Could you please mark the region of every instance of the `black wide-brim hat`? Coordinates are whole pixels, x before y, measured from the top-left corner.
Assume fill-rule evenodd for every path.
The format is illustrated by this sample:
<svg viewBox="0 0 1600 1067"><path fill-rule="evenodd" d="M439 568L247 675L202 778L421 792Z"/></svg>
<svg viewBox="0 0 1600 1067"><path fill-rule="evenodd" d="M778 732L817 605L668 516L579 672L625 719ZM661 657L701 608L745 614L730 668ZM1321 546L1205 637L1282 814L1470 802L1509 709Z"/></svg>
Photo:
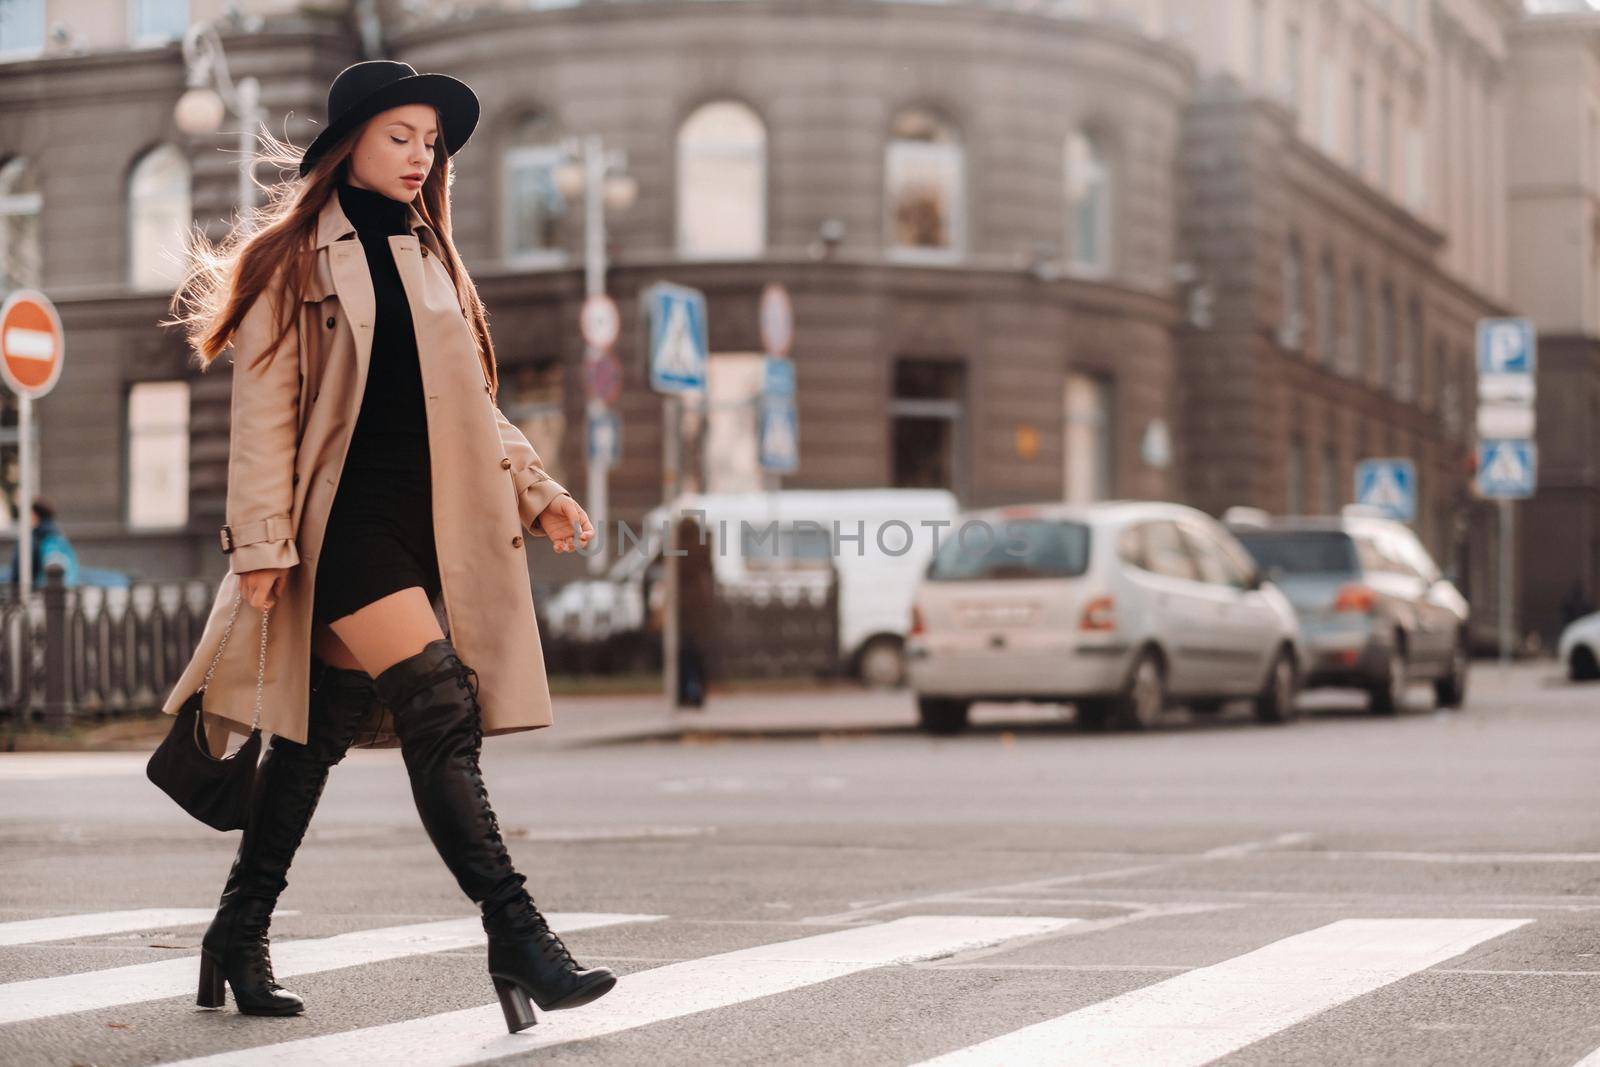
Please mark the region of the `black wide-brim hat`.
<svg viewBox="0 0 1600 1067"><path fill-rule="evenodd" d="M455 156L469 139L480 117L478 96L463 82L447 75L433 73L419 74L408 63L386 60L371 60L352 64L337 75L328 92L328 124L305 151L298 172L303 178L322 155L353 129L382 111L405 104L422 103L436 107L448 155Z"/></svg>

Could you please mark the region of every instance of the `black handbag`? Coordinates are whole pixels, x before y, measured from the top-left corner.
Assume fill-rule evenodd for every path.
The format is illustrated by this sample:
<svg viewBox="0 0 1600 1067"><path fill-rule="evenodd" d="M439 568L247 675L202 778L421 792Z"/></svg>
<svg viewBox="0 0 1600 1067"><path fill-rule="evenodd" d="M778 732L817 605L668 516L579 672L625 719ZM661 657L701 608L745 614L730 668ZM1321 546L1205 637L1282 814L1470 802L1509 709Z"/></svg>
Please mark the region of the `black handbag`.
<svg viewBox="0 0 1600 1067"><path fill-rule="evenodd" d="M268 607L262 614L260 661L251 736L233 753L219 758L212 755L203 731L202 694L209 683L232 629L241 602L237 593L224 636L199 688L184 701L167 736L155 750L147 763L147 777L196 819L218 830L244 829L247 820L261 746L260 716L266 651Z"/></svg>

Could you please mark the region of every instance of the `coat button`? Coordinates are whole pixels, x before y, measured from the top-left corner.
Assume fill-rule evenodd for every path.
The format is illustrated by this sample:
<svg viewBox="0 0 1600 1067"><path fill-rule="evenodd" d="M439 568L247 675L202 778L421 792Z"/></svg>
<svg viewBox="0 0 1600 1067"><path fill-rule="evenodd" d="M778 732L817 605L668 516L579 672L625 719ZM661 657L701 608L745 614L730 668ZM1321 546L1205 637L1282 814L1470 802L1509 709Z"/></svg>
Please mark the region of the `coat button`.
<svg viewBox="0 0 1600 1067"><path fill-rule="evenodd" d="M501 469L510 471L512 464L509 458L503 458L500 462Z"/></svg>
<svg viewBox="0 0 1600 1067"><path fill-rule="evenodd" d="M426 258L429 254L429 249L425 246L421 248L421 255Z"/></svg>
<svg viewBox="0 0 1600 1067"><path fill-rule="evenodd" d="M523 545L523 538L521 534L516 534L511 540L512 547L519 548Z"/></svg>
<svg viewBox="0 0 1600 1067"><path fill-rule="evenodd" d="M330 329L334 328L336 320L335 316L330 316L326 321L326 327Z"/></svg>
<svg viewBox="0 0 1600 1067"><path fill-rule="evenodd" d="M295 471L292 475L291 484L293 485L297 485L299 481L299 473Z"/></svg>

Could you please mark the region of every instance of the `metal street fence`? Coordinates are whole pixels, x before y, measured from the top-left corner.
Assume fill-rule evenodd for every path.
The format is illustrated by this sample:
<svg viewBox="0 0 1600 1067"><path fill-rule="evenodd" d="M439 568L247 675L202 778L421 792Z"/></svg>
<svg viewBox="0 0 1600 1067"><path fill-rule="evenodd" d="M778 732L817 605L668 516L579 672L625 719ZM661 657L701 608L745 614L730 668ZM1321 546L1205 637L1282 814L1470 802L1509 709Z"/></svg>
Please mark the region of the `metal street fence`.
<svg viewBox="0 0 1600 1067"><path fill-rule="evenodd" d="M217 587L210 580L136 581L126 586L63 586L59 567L47 568L45 587L19 601L14 587L0 587L0 721L63 727L79 721L154 713L171 690L198 642ZM838 582L766 582L740 586L718 585L706 653L715 678L803 677L829 674L838 669ZM660 670L661 638L649 628L559 633L541 616L542 647L550 673L592 675ZM540 614L554 591L538 587L534 601Z"/></svg>
<svg viewBox="0 0 1600 1067"><path fill-rule="evenodd" d="M0 718L63 727L76 720L156 711L187 662L201 634L216 588L205 580L133 582L116 588L86 585L69 588L62 585L60 568L47 568L45 587L19 599L13 586L0 601Z"/></svg>

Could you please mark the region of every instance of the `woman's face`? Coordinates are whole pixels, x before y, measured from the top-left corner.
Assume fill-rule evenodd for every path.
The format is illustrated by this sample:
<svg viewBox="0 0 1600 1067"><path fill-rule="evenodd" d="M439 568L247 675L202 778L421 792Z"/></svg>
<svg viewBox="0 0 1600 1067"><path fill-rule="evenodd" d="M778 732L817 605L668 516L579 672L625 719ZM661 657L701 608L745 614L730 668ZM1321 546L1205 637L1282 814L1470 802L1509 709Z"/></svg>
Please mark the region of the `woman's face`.
<svg viewBox="0 0 1600 1067"><path fill-rule="evenodd" d="M358 139L350 157L350 184L373 190L398 201L409 202L415 198L433 164L436 140L439 135L436 110L428 104L413 103L400 106L381 112L372 118Z"/></svg>

